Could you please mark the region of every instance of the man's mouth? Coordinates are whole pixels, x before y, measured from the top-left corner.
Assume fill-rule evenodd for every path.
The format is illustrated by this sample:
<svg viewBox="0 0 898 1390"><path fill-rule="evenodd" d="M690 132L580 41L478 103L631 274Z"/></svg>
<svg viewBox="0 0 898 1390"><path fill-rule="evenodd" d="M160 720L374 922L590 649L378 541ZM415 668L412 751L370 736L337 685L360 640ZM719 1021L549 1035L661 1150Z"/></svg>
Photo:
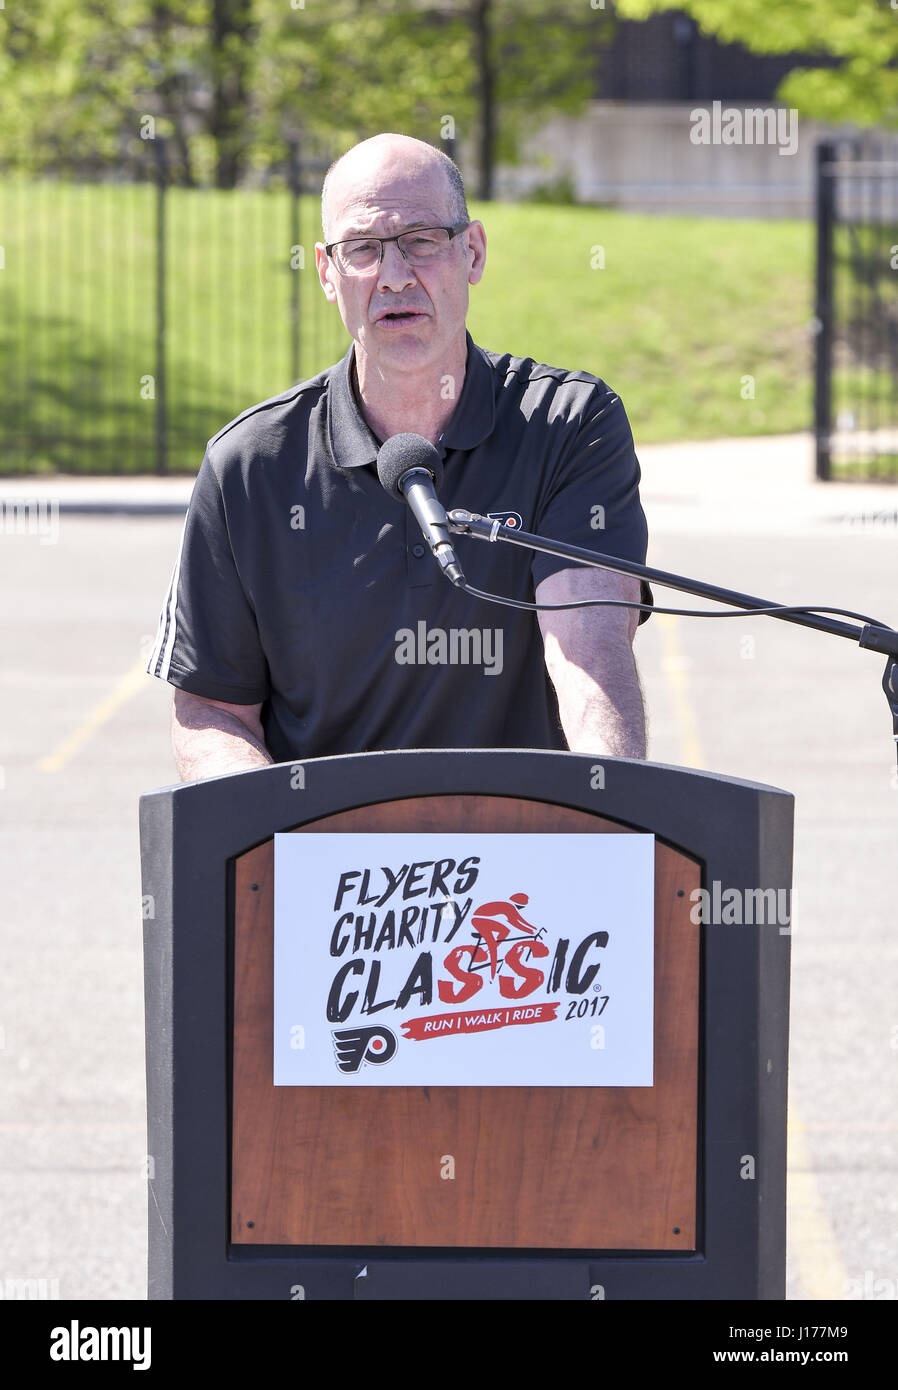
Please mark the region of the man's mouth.
<svg viewBox="0 0 898 1390"><path fill-rule="evenodd" d="M394 327L415 322L426 316L418 311L408 310L400 310L398 311L389 311L377 319L376 323L389 327Z"/></svg>

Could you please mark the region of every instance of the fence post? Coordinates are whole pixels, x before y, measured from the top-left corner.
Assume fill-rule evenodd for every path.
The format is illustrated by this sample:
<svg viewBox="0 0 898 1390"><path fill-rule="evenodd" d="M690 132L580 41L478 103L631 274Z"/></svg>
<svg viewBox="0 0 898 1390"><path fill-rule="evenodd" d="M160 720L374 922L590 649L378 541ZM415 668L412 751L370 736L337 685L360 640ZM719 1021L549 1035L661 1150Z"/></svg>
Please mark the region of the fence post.
<svg viewBox="0 0 898 1390"><path fill-rule="evenodd" d="M167 185L167 152L164 138L157 135L153 142L156 155L156 335L155 343L156 471L159 475L167 473L167 421L165 348L166 326L166 261L167 255L165 225L165 205Z"/></svg>
<svg viewBox="0 0 898 1390"><path fill-rule="evenodd" d="M816 146L816 302L815 309L817 324L815 370L815 405L816 477L821 480L829 480L831 476L832 373L833 313L833 266L836 181L834 167L837 147L831 142L822 142Z"/></svg>

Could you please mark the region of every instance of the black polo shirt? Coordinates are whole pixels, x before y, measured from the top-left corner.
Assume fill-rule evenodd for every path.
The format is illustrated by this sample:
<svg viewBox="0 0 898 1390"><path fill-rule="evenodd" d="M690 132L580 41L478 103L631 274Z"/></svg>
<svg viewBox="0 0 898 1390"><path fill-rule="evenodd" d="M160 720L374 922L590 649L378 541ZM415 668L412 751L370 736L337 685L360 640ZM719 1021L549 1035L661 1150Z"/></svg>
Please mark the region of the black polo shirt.
<svg viewBox="0 0 898 1390"><path fill-rule="evenodd" d="M388 748L566 747L536 614L491 604L456 589L441 575L409 509L381 489L374 466L380 444L359 411L352 379L353 343L340 363L239 415L209 440L194 488L147 672L187 691L228 703L259 704L268 748L276 761ZM439 440L446 471L440 494L443 505L507 517L526 530L640 562L646 558L647 528L638 495L640 473L628 420L621 399L599 378L481 349L468 334L465 379L456 407ZM571 563L503 544L457 536L455 549L469 582L480 589L532 602L537 583Z"/></svg>

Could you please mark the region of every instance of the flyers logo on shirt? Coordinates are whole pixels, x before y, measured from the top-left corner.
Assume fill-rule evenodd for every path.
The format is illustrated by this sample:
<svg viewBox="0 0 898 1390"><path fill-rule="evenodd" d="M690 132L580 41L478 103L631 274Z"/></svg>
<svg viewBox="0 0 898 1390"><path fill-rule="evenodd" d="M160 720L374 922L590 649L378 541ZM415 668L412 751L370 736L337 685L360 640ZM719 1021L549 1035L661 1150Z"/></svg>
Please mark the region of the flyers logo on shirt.
<svg viewBox="0 0 898 1390"><path fill-rule="evenodd" d="M510 529L523 529L523 519L520 513L516 511L509 510L489 512L486 515L488 519L498 521L504 524Z"/></svg>

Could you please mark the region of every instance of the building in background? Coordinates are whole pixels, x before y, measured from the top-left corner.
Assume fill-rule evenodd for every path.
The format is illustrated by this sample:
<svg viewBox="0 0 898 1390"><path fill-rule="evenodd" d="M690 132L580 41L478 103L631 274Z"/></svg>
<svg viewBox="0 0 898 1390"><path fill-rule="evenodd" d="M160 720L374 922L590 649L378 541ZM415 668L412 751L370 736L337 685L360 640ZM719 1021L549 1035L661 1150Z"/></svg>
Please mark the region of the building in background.
<svg viewBox="0 0 898 1390"><path fill-rule="evenodd" d="M780 83L794 67L809 63L808 54L757 55L739 44L724 44L702 33L693 19L677 12L665 12L642 22L618 21L617 36L600 58L597 94L609 101L704 103L717 99L735 103L771 102ZM813 66L837 66L837 60L814 54Z"/></svg>
<svg viewBox="0 0 898 1390"><path fill-rule="evenodd" d="M642 22L618 21L617 36L600 58L595 99L580 118L557 117L523 144L521 163L498 167L495 191L501 199L555 192L559 197L643 211L701 213L720 216L809 218L814 215L815 182L814 150L819 140L856 133L852 127L802 120L775 101L775 91L792 68L803 65L834 66L838 60L802 54L758 55L738 44L725 44L701 33L691 17L669 11ZM709 125L744 131L740 143L714 142L700 143L700 110L707 111ZM753 139L763 126L765 141ZM472 153L462 145L462 159Z"/></svg>

